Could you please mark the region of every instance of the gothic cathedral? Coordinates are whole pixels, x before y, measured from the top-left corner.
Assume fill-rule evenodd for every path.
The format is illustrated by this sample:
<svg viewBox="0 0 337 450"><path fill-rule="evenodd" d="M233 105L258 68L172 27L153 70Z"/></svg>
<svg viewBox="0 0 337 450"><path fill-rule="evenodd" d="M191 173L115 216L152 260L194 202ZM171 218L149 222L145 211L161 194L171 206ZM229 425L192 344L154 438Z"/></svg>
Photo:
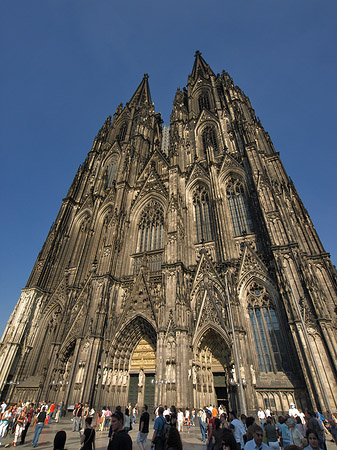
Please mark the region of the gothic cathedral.
<svg viewBox="0 0 337 450"><path fill-rule="evenodd" d="M10 318L0 345L1 396L8 401L61 401L70 406L79 401L88 402L97 407L147 403L150 409L159 403L181 407L223 403L228 408L251 414L259 407L269 407L280 413L288 410L292 401L298 408L317 407L320 411L337 410L337 274L320 241L308 214L284 168L268 134L256 116L249 100L226 72L216 75L197 51L186 88L176 91L169 127L163 126L160 114L155 112L146 74L128 104L119 105L112 119L108 117L95 139L85 161L78 171L38 257L30 277Z"/></svg>

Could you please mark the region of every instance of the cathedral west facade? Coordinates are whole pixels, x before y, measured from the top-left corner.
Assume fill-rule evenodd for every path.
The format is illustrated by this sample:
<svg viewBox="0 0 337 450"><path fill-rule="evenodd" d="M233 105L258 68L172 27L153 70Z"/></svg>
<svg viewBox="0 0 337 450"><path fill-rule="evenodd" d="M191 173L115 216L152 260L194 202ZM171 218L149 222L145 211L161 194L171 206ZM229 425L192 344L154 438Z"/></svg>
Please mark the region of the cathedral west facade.
<svg viewBox="0 0 337 450"><path fill-rule="evenodd" d="M1 398L10 401L64 401L67 406L82 400L96 406L146 402L150 408L160 403L199 407L212 403L224 403L228 408L250 413L266 405L278 412L287 411L292 401L299 409L311 406L323 410L337 410L337 292L336 273L292 182L287 175L269 136L256 116L248 98L233 82L228 74L215 75L198 51L186 88L176 92L169 128L163 126L160 114L155 112L146 74L129 103L119 105L112 119L108 118L100 130L85 161L78 171L38 257L26 286L9 320L0 345Z"/></svg>

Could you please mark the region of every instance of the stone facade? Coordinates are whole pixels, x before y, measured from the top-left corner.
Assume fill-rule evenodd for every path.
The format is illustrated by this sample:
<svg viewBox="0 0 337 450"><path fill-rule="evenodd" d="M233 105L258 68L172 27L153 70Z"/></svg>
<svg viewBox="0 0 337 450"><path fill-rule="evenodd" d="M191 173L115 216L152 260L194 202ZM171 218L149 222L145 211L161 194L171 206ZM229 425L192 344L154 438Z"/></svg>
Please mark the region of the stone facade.
<svg viewBox="0 0 337 450"><path fill-rule="evenodd" d="M256 117L249 100L225 71L216 76L198 51L187 87L176 92L169 128L163 127L160 114L155 112L146 75L130 101L125 106L119 105L112 119L108 118L100 130L84 163L79 169L39 255L27 284L11 316L1 341L0 358L2 398L8 400L62 400L69 405L81 400L98 406L145 402L151 407L159 403L194 406L220 402L231 408L250 413L268 405L277 412L287 411L292 400L300 408L312 406L324 411L337 409L336 366L337 359L336 322L337 287L335 270L317 235L309 216L284 168L267 132Z"/></svg>

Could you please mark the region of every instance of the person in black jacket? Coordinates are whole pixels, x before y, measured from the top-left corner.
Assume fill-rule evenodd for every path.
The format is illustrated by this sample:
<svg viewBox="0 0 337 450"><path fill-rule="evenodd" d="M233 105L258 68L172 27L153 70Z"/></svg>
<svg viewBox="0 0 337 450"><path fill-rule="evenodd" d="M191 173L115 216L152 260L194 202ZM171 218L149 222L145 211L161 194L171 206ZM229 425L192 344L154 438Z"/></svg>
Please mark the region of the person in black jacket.
<svg viewBox="0 0 337 450"><path fill-rule="evenodd" d="M124 425L123 424L124 420L122 412L116 411L111 415L111 420L110 425L111 437L108 446L108 450L132 450L132 442L131 438L127 432L123 429Z"/></svg>

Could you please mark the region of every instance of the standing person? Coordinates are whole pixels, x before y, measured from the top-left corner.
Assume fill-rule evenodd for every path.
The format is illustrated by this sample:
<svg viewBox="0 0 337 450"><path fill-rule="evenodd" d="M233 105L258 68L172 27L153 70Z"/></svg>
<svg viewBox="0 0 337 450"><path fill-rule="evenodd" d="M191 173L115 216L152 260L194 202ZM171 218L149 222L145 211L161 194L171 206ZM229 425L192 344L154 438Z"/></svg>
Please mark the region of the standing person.
<svg viewBox="0 0 337 450"><path fill-rule="evenodd" d="M232 426L233 430L234 437L240 449L244 448L245 444L244 443L244 439L243 437L246 433L244 426L240 420L238 420L237 416L235 411L231 411L229 414L229 418L231 423L231 428Z"/></svg>
<svg viewBox="0 0 337 450"><path fill-rule="evenodd" d="M177 411L175 406L173 404L170 409L171 411L171 426L172 426L176 427L177 423Z"/></svg>
<svg viewBox="0 0 337 450"><path fill-rule="evenodd" d="M298 447L302 450L307 443L306 439L303 437L300 431L296 426L295 421L292 417L291 417L286 420L286 425L288 426L291 438L291 442L292 444L297 446Z"/></svg>
<svg viewBox="0 0 337 450"><path fill-rule="evenodd" d="M104 431L104 426L106 410L106 406L104 406L101 412L100 421L99 431Z"/></svg>
<svg viewBox="0 0 337 450"><path fill-rule="evenodd" d="M258 413L257 413L262 429L264 425L266 422L266 417L265 413L261 407L260 406Z"/></svg>
<svg viewBox="0 0 337 450"><path fill-rule="evenodd" d="M109 406L108 406L106 411L105 411L104 428L107 431L109 428L110 424L111 410Z"/></svg>
<svg viewBox="0 0 337 450"><path fill-rule="evenodd" d="M158 416L155 421L154 426L154 432L152 438L152 443L154 446L155 450L163 450L165 447L165 429L166 421L164 417L163 416L164 409L163 407L159 407L158 412Z"/></svg>
<svg viewBox="0 0 337 450"><path fill-rule="evenodd" d="M140 418L139 429L139 431L137 437L137 441L136 441L138 445L141 450L145 450L147 439L147 438L149 431L149 423L150 417L148 411L148 406L144 405L142 409L142 414Z"/></svg>
<svg viewBox="0 0 337 450"><path fill-rule="evenodd" d="M115 411L111 416L111 424L110 429L112 433L109 442L108 446L108 450L132 450L132 442L131 438L128 433L127 434L123 428L123 415L120 411Z"/></svg>
<svg viewBox="0 0 337 450"><path fill-rule="evenodd" d="M129 410L128 408L125 409L125 413L124 430L128 433L130 431L131 427L131 420Z"/></svg>
<svg viewBox="0 0 337 450"><path fill-rule="evenodd" d="M21 436L21 444L22 446L25 442L25 438L29 427L30 427L33 417L34 413L33 404L30 404L29 407L26 412L26 418L24 428L22 431Z"/></svg>
<svg viewBox="0 0 337 450"><path fill-rule="evenodd" d="M12 413L12 406L9 406L1 416L0 431L0 446L2 441L2 440L6 435L8 426L11 419Z"/></svg>
<svg viewBox="0 0 337 450"><path fill-rule="evenodd" d="M132 411L132 417L133 415L132 422L134 425L136 422L136 420L138 412L138 403L136 403Z"/></svg>
<svg viewBox="0 0 337 450"><path fill-rule="evenodd" d="M35 431L33 441L33 446L34 448L37 447L38 442L40 434L44 425L44 424L46 417L46 412L44 407L42 407L40 412L37 417L37 422L35 426Z"/></svg>
<svg viewBox="0 0 337 450"><path fill-rule="evenodd" d="M95 431L91 425L92 423L92 418L88 416L85 420L85 425L84 423L85 428L83 434L81 434L81 450L95 450Z"/></svg>
<svg viewBox="0 0 337 450"><path fill-rule="evenodd" d="M15 433L13 443L12 443L15 448L19 439L21 442L21 435L24 428L24 424L26 417L26 408L22 409L24 410L21 410L17 418L14 427L15 425Z"/></svg>
<svg viewBox="0 0 337 450"><path fill-rule="evenodd" d="M79 402L75 409L73 413L73 432L75 431L79 432L81 428L82 412L83 410L81 402L80 404Z"/></svg>
<svg viewBox="0 0 337 450"><path fill-rule="evenodd" d="M304 424L303 423L300 416L297 416L295 420L296 424L296 426L299 430L301 433L303 437L306 437L306 425Z"/></svg>
<svg viewBox="0 0 337 450"><path fill-rule="evenodd" d="M215 406L214 404L212 410L212 415L213 419L216 417L218 417L218 410Z"/></svg>
<svg viewBox="0 0 337 450"><path fill-rule="evenodd" d="M198 415L199 424L202 437L202 442L206 442L206 436L205 429L207 425L206 422L206 415L205 410L204 410L201 408L199 408Z"/></svg>
<svg viewBox="0 0 337 450"><path fill-rule="evenodd" d="M283 450L286 447L291 444L291 439L289 430L286 424L285 425L285 420L283 416L279 416L277 425L279 433L280 439L280 446Z"/></svg>
<svg viewBox="0 0 337 450"><path fill-rule="evenodd" d="M196 411L195 407L193 407L192 412L192 418L191 422L192 426L195 426L195 423Z"/></svg>
<svg viewBox="0 0 337 450"><path fill-rule="evenodd" d="M255 449L262 450L270 450L270 447L263 442L263 432L262 427L256 424L252 425L253 439L247 442L244 447L244 450L257 450Z"/></svg>
<svg viewBox="0 0 337 450"><path fill-rule="evenodd" d="M264 433L268 443L269 447L274 450L279 450L279 445L277 432L276 428L272 423L271 417L266 418L266 423L264 427Z"/></svg>
<svg viewBox="0 0 337 450"><path fill-rule="evenodd" d="M184 415L181 409L179 407L178 412L177 418L178 426L178 431L180 432L184 431L183 430Z"/></svg>

